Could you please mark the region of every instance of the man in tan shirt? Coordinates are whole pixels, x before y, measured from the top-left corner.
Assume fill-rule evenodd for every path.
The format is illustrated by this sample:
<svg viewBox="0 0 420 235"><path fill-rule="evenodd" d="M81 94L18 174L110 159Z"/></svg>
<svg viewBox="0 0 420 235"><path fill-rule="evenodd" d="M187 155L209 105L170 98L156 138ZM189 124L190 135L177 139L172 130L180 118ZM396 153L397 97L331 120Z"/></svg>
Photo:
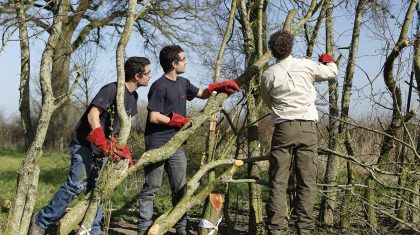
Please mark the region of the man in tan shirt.
<svg viewBox="0 0 420 235"><path fill-rule="evenodd" d="M332 58L324 53L319 58L321 65L307 59L298 59L291 56L294 38L291 34L285 31L279 31L270 36L269 47L273 55L277 59L277 63L269 67L263 74L260 84L261 93L265 104L270 108L273 123L275 127L271 144L271 154L269 172L269 178L270 190L269 199L266 205L268 234L276 235L282 233L288 227L285 223L286 206L286 190L288 185L289 171L293 156L296 168L297 188L296 212L298 216L297 227L300 234L312 234L315 227L314 219L312 214L317 192L316 184L317 172L317 148L316 121L318 121L318 113L315 105L316 91L313 83L335 79L337 75L337 67Z"/></svg>

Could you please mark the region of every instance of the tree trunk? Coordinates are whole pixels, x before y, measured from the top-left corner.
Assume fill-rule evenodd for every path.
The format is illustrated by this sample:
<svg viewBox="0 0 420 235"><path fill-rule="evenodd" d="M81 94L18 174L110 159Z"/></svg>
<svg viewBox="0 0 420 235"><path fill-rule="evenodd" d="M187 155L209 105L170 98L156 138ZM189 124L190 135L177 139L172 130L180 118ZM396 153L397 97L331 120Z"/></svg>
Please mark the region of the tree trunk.
<svg viewBox="0 0 420 235"><path fill-rule="evenodd" d="M420 56L414 56L413 60L414 60L414 66L415 77L417 85L417 91L420 95ZM410 202L412 203L414 207L419 208L420 208L420 203L419 196L413 193L411 193L410 198ZM420 55L420 45L419 41L420 39L420 35L417 30L416 40L416 42L414 45L414 55ZM419 217L419 211L413 209L411 217L411 222L416 223L420 222ZM419 184L418 180L414 180L412 183L413 187L413 191L419 193ZM420 136L418 133L416 137L417 139L417 152L420 153ZM420 162L417 160L415 162L419 167ZM418 24L417 29L418 31L420 26ZM419 14L419 12L416 13Z"/></svg>
<svg viewBox="0 0 420 235"><path fill-rule="evenodd" d="M19 108L21 115L21 123L24 133L25 144L24 146L26 151L28 149L33 138L33 130L31 118L30 113L30 92L29 88L30 80L30 59L29 40L26 22L26 14L23 8L24 4L20 1L16 1L16 12L18 19L19 29L19 33L21 56L21 68L20 85L19 89L20 93Z"/></svg>
<svg viewBox="0 0 420 235"><path fill-rule="evenodd" d="M356 59L358 52L359 38L361 27L364 17L365 10L366 0L359 0L356 9L353 29L352 38L350 45L350 49L349 56L344 79L341 107L341 118L344 122L341 122L339 132L340 142L344 142L345 144L348 155L355 156L351 144L351 136L348 129L349 113L351 93L354 75L354 68L356 63ZM351 188L346 190L344 198L342 205L342 209L341 228L346 229L349 227L350 221L350 214L346 212L349 207L352 200L352 196L353 188ZM349 185L353 184L354 180L353 168L351 163L347 160L347 184Z"/></svg>
<svg viewBox="0 0 420 235"><path fill-rule="evenodd" d="M206 164L215 160L216 142L217 131L216 128L217 118L216 114L212 114L211 120L210 123L209 133L206 146L207 154L206 153L207 159L206 157L205 164ZM214 208L214 203L212 203L211 194L208 199L207 199L204 207L203 208L203 218L211 222L213 222L216 217L216 223L218 218L217 208ZM208 174L208 184L212 183L212 181L214 181L216 177L215 171L211 170ZM210 230L205 228L201 227L199 229L199 233L197 234L203 235L207 235L209 231ZM221 198L221 194L216 194L220 195Z"/></svg>
<svg viewBox="0 0 420 235"><path fill-rule="evenodd" d="M389 158L389 154L393 146L394 140L393 138L397 133L398 128L402 125L406 117L402 117L401 112L402 103L401 98L401 90L394 78L393 69L395 59L398 57L403 48L409 45L409 43L406 37L409 28L411 24L411 20L417 4L419 0L412 0L405 16L404 23L403 23L398 41L387 58L384 65L384 80L392 98L393 109L391 122L386 131L388 135L384 137L383 141L381 145L380 155L377 162L378 168L383 168L382 163ZM375 205L374 189L375 183L372 174L366 179L368 187L365 190L365 196L369 196L369 198L366 197L367 202L365 206L365 215L374 230L378 227L377 223L375 209L371 206ZM408 117L411 114L407 114Z"/></svg>
<svg viewBox="0 0 420 235"><path fill-rule="evenodd" d="M264 206L262 199L261 185L253 183L249 183L249 225L248 234L264 234L265 228L264 230L263 212ZM261 155L261 144L259 140L258 126L256 122L258 119L258 110L255 104L256 101L251 92L247 99L248 105L248 115L247 119L248 123L255 123L248 127L248 157L257 156ZM248 178L261 178L262 171L264 167L261 163L248 164ZM250 86L255 86L256 84L252 82Z"/></svg>
<svg viewBox="0 0 420 235"><path fill-rule="evenodd" d="M54 98L58 98L66 94L69 90L70 78L70 73L71 55L81 44L71 44L72 39L81 20L87 11L91 1L85 0L81 0L76 10L76 14L72 13L70 8L71 2L68 0L63 0L61 4L63 8L63 25L61 34L58 42L54 50L53 55L52 70L51 68L52 77L51 81ZM72 130L72 126L70 122L75 118L69 115L71 106L67 101L60 107L54 111L49 129L47 133L46 146L55 150L66 150L69 143L69 139Z"/></svg>
<svg viewBox="0 0 420 235"><path fill-rule="evenodd" d="M325 4L323 4L321 9L316 23L311 35L310 39L307 40L307 44L308 44L306 52L306 56L309 58L311 57L313 53L313 49L317 40L318 34L324 18L325 16Z"/></svg>
<svg viewBox="0 0 420 235"><path fill-rule="evenodd" d="M224 35L219 51L216 61L215 70L215 74L213 82L217 83L220 79L220 74L223 56L229 38L230 38L235 18L234 18L236 10L236 0L232 0L229 19ZM212 114L209 130L209 133L206 148L207 157L205 163L213 161L215 156L216 148L216 142L217 132L216 128L217 120L217 114ZM211 198L207 198L205 206L203 209L203 218L209 220L207 221L212 221L214 217L218 217L218 215L214 213L218 211L211 202ZM211 183L216 177L214 170L209 172L208 183ZM208 234L208 229L200 227L199 230L199 234L203 235Z"/></svg>
<svg viewBox="0 0 420 235"><path fill-rule="evenodd" d="M338 109L338 81L329 81L329 112L330 116L329 121L329 141L328 148L336 152L337 146L339 123L337 118L339 114ZM334 212L336 205L336 201L337 193L335 192L328 192L322 197L320 217L322 223L328 226L332 226L334 222ZM334 45L334 33L333 29L334 25L333 12L333 4L331 0L325 0L326 22L326 53L334 57L333 51ZM337 178L339 166L339 158L329 153L324 180L324 183L333 185L337 183Z"/></svg>
<svg viewBox="0 0 420 235"><path fill-rule="evenodd" d="M242 33L244 35L245 55L245 67L248 68L259 58L264 54L265 48L264 44L266 40L266 34L264 31L266 23L265 11L267 4L267 2L263 0L254 0L247 3L242 0L240 3L239 11L240 15L240 22L243 28ZM259 110L257 105L261 100L257 94L259 85L259 75L253 78L250 83L247 92L247 123L250 125L247 130L248 157L260 155L261 151L261 144L259 139L258 126L256 122L258 119ZM261 195L261 186L253 183L249 183L249 221L248 234L264 234L263 213L263 205ZM258 163L248 165L248 177L261 177L261 171L259 170Z"/></svg>
<svg viewBox="0 0 420 235"><path fill-rule="evenodd" d="M53 93L55 98L59 97L68 91L70 79L70 59L72 51L70 49L68 43L72 35L70 32L64 32L61 37L66 37L61 42L57 44L57 48L54 50L54 54L52 66L52 85ZM70 111L70 104L66 103L54 112L47 135L46 143L46 147L51 149L63 151L68 146L71 129L69 121L75 119L69 115Z"/></svg>
<svg viewBox="0 0 420 235"><path fill-rule="evenodd" d="M124 59L124 55L125 49L131 35L136 15L137 0L131 0L128 2L127 19L122 34L117 47L116 54L117 76L118 80L117 95L116 99L117 101L117 111L121 124L119 132L119 143L124 144L126 143L130 133L131 125L131 117L126 114L124 103L125 84ZM94 190L90 199L89 207L88 208L81 224L88 228L91 228L98 211L100 204L111 195L110 190L106 190L110 185L109 179L113 177L114 169L113 164L109 163L105 168L99 181L97 186ZM125 161L125 166L122 168L117 169L123 171L127 166L128 161ZM81 227L78 232L84 232ZM107 191L110 193L101 193Z"/></svg>
<svg viewBox="0 0 420 235"><path fill-rule="evenodd" d="M38 164L39 160L42 155L42 148L52 113L56 107L54 104L54 99L52 95L50 68L52 61L52 53L61 33L62 21L62 7L59 7L57 16L54 17L52 31L42 55L40 71L40 76L43 101L42 105L40 118L38 124L34 140L25 157L22 168L19 172L16 192L13 206L9 213L8 220L6 227L6 234L27 234L33 209L35 202L35 195L37 188L39 172L39 168Z"/></svg>
<svg viewBox="0 0 420 235"><path fill-rule="evenodd" d="M216 228L217 228L219 219L221 218L222 214L222 209L224 200L222 194L212 193L208 196L206 204L208 205L204 214L204 218L208 221ZM216 234L217 230L216 229L202 228L201 226L199 234L202 235L208 235L209 233Z"/></svg>

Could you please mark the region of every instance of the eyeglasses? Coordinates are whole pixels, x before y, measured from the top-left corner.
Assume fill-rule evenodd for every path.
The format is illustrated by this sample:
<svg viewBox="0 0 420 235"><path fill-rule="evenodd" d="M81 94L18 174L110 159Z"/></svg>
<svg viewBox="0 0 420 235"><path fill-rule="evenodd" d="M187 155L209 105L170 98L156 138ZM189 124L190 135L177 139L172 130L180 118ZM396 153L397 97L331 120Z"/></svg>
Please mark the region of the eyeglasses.
<svg viewBox="0 0 420 235"><path fill-rule="evenodd" d="M182 58L176 61L185 62L186 61L186 57L185 57L183 58Z"/></svg>
<svg viewBox="0 0 420 235"><path fill-rule="evenodd" d="M142 74L150 77L151 73L151 70L150 70L147 72L146 72Z"/></svg>

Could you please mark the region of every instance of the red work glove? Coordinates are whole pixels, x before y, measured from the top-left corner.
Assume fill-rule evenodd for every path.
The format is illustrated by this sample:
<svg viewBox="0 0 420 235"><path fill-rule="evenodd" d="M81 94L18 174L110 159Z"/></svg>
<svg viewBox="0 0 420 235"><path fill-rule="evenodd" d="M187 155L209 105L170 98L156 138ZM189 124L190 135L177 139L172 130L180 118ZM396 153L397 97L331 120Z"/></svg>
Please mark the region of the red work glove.
<svg viewBox="0 0 420 235"><path fill-rule="evenodd" d="M167 124L170 126L175 127L180 129L181 128L190 121L193 119L191 118L186 118L181 115L172 112L167 115L170 119L169 123Z"/></svg>
<svg viewBox="0 0 420 235"><path fill-rule="evenodd" d="M118 144L116 139L114 137L112 140L111 149L111 153L109 157L112 161L118 161L122 159L128 159L129 161L129 166L130 168L133 164L132 155L130 151L127 146L119 144Z"/></svg>
<svg viewBox="0 0 420 235"><path fill-rule="evenodd" d="M99 127L92 130L87 137L87 140L96 146L101 151L103 155L108 157L113 161L118 161L122 159L129 159L129 165L131 164L132 166L132 157L131 153L128 148L124 145L121 145L117 143L116 139L112 139L112 143L106 139L105 134L102 128L100 127Z"/></svg>
<svg viewBox="0 0 420 235"><path fill-rule="evenodd" d="M106 139L105 134L102 128L100 127L93 129L89 134L86 139L94 145L101 151L103 155L108 156L112 153L111 152L110 142Z"/></svg>
<svg viewBox="0 0 420 235"><path fill-rule="evenodd" d="M335 62L333 58L330 56L326 54L321 54L319 57L318 61L324 64L329 63L333 63Z"/></svg>
<svg viewBox="0 0 420 235"><path fill-rule="evenodd" d="M213 83L208 86L208 90L212 93L213 91L217 91L219 93L225 93L229 95L233 94L234 93L240 89L237 83L233 80L229 80L225 81L216 83Z"/></svg>

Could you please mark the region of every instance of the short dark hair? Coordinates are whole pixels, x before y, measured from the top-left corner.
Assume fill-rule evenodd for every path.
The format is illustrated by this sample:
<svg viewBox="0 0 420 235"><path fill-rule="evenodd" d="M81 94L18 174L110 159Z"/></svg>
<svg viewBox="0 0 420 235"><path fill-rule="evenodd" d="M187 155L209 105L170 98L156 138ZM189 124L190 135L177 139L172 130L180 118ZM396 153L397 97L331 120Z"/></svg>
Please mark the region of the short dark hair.
<svg viewBox="0 0 420 235"><path fill-rule="evenodd" d="M149 59L148 59L144 57L139 57L133 56L135 57L130 57L126 60L124 65L125 73L125 81L127 82L131 80L136 74L141 73L139 74L144 74L145 72L145 68L146 66L151 64Z"/></svg>
<svg viewBox="0 0 420 235"><path fill-rule="evenodd" d="M271 35L271 36L268 43L269 48L275 58L280 60L284 59L290 55L292 51L294 40L294 39L293 35L286 31L282 31L280 30Z"/></svg>
<svg viewBox="0 0 420 235"><path fill-rule="evenodd" d="M165 46L165 47L161 49L159 57L160 63L161 66L164 72L167 72L172 70L173 69L172 64L172 62L177 61L181 59L178 54L185 51L178 45L168 45L170 46Z"/></svg>

